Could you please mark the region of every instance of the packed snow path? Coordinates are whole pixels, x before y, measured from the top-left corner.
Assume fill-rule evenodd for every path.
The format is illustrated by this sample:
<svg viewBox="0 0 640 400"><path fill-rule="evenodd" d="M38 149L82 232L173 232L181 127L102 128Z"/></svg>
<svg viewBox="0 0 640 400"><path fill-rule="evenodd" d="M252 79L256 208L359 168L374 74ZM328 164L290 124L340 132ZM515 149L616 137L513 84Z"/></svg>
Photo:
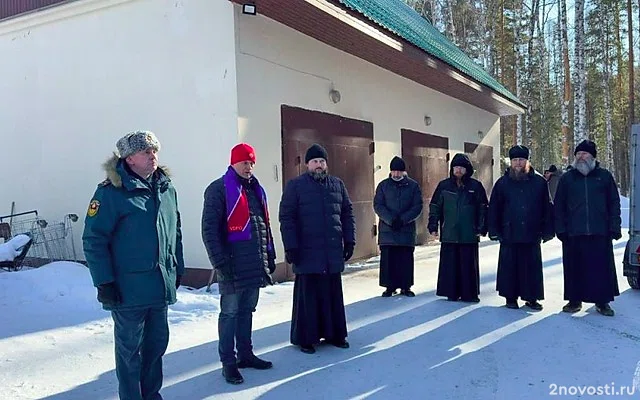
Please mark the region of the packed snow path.
<svg viewBox="0 0 640 400"><path fill-rule="evenodd" d="M395 398L474 399L539 399L562 393L573 399L580 394L626 392L617 398L630 398L623 386L632 386L640 356L640 291L631 290L622 274L621 262L626 238L614 243L621 294L612 304L617 316L610 318L599 315L590 303L574 316L563 313L561 243L556 239L543 245L545 288L544 311L508 310L494 288L499 244L486 241L481 242L481 303L450 302L435 296L439 246L423 247L416 249L416 297L380 298L377 269L362 269L345 275L343 279L351 348L346 350L322 345L314 355L304 354L288 343L292 298L292 282L263 289L254 321L254 344L257 355L274 362L274 368L266 371L242 370L246 382L238 386L229 385L222 379L217 351L218 294L180 288L178 303L170 308L171 340L165 360L165 381L162 393L165 399L310 399ZM112 321L109 314L99 308L86 267L70 263L54 263L39 269L0 274L0 399L101 400L118 398L114 368Z"/></svg>

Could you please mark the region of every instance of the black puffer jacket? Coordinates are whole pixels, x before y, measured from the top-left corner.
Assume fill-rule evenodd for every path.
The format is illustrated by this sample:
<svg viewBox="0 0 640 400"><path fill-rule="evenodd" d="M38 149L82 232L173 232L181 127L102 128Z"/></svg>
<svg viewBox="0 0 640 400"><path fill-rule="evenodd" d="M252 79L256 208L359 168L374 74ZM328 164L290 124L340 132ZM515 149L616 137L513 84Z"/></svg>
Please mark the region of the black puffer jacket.
<svg viewBox="0 0 640 400"><path fill-rule="evenodd" d="M355 220L352 205L343 181L336 177L330 175L321 181L316 181L308 172L287 182L280 204L279 211L280 228L284 245L285 251L296 250L300 261L292 267L295 274L326 273L338 273L344 271L344 259L343 251L345 243L355 244Z"/></svg>
<svg viewBox="0 0 640 400"><path fill-rule="evenodd" d="M515 180L509 176L509 168L494 186L489 204L489 236L493 239L497 239L505 243L532 243L539 242L544 239L550 240L554 236L552 209L547 182L532 167L527 178L523 180Z"/></svg>
<svg viewBox="0 0 640 400"><path fill-rule="evenodd" d="M478 243L479 237L487 234L487 197L486 192L481 182L471 177L474 171L472 164L465 154L456 154L452 160L450 170L450 177L440 182L435 190L430 203L428 230L436 233L440 228L440 242L447 243ZM466 167L466 173L462 180L462 186L458 186L452 170L455 165Z"/></svg>
<svg viewBox="0 0 640 400"><path fill-rule="evenodd" d="M620 237L621 231L621 214L619 193L613 177L609 171L597 165L595 169L586 176L574 168L563 174L559 182L554 203L555 227L558 237L567 236L596 235L615 237Z"/></svg>
<svg viewBox="0 0 640 400"><path fill-rule="evenodd" d="M226 208L225 185L222 177L209 184L204 195L204 205L202 219L202 236L211 263L217 271L220 294L231 294L238 290L262 287L271 282L270 274L275 267L275 249L268 250L268 240L273 243L270 227L267 225L264 210L257 192L257 181L254 177L250 180L241 179L242 184L249 203L251 238L245 241L231 242L227 241Z"/></svg>
<svg viewBox="0 0 640 400"><path fill-rule="evenodd" d="M380 220L378 240L378 244L382 246L390 245L397 246L415 246L416 242L416 221L422 213L423 205L423 201L421 191L417 182L409 177L405 177L399 181L395 181L390 177L378 183L374 199L374 209ZM395 216L399 217L402 223L402 227L398 230L394 231L391 225Z"/></svg>

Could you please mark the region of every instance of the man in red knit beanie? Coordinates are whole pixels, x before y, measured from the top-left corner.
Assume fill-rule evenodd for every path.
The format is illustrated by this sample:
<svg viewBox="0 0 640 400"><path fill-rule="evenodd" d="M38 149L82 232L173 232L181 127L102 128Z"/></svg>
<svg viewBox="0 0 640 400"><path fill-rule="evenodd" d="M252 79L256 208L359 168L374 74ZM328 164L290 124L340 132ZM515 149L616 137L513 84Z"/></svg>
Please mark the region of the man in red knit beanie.
<svg viewBox="0 0 640 400"><path fill-rule="evenodd" d="M238 368L270 369L273 363L258 358L253 352L251 336L252 315L257 305L260 288L272 283L271 275L275 269L275 253L269 219L266 193L252 174L256 158L254 149L249 144L242 143L235 146L231 152L230 165L224 175L210 184L204 193L204 206L202 218L202 237L211 263L215 270L219 287L221 308L218 321L219 343L219 355L223 368L222 373L227 382L237 384L244 382Z"/></svg>

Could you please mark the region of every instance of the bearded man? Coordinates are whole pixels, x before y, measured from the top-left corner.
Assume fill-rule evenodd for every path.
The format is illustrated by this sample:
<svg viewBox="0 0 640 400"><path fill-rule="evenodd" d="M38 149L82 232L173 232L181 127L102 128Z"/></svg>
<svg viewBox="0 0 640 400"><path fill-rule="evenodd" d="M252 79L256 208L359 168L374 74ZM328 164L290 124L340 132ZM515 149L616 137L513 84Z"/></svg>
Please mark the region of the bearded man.
<svg viewBox="0 0 640 400"><path fill-rule="evenodd" d="M563 308L563 312L574 313L582 309L582 302L595 303L598 312L606 316L613 316L614 312L609 303L619 294L613 252L612 240L621 239L621 221L620 198L614 178L609 171L601 167L596 159L597 154L596 143L585 139L574 150L575 159L571 167L559 181L555 199L555 227L558 237L563 243L564 293L564 298L569 301Z"/></svg>
<svg viewBox="0 0 640 400"><path fill-rule="evenodd" d="M486 235L487 200L486 192L481 182L473 178L474 169L467 155L459 153L453 157L450 167L450 177L441 181L438 185L431 199L428 227L429 232L435 236L440 228L440 257L436 295L447 297L449 301L479 302L479 238Z"/></svg>
<svg viewBox="0 0 640 400"><path fill-rule="evenodd" d="M497 276L497 288L499 295L506 298L506 308L518 309L518 296L524 300L526 306L534 310L542 310L542 306L538 301L544 298L542 259L540 242L551 240L554 236L553 228L552 209L547 183L544 178L533 169L529 161L529 148L519 145L511 148L509 152L511 166L494 186L489 203L489 239L500 241L500 249Z"/></svg>
<svg viewBox="0 0 640 400"><path fill-rule="evenodd" d="M300 347L301 351L308 354L316 353L315 347L323 338L326 343L345 349L349 347L341 277L345 264L353 255L356 242L356 227L352 204L345 185L341 179L328 173L328 154L325 148L318 144L314 144L307 151L304 158L308 171L286 183L279 210L280 228L284 245L286 262L292 264L295 275L291 329L291 343Z"/></svg>

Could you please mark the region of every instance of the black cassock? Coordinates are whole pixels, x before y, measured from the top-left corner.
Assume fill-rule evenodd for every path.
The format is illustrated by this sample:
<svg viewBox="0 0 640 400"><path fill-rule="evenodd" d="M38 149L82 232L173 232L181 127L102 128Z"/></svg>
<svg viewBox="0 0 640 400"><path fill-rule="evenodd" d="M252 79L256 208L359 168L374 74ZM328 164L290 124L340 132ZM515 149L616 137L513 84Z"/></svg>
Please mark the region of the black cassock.
<svg viewBox="0 0 640 400"><path fill-rule="evenodd" d="M526 301L544 300L543 271L540 243L524 243L510 244L502 243L500 246L496 287L499 294L507 299L516 299L519 297Z"/></svg>
<svg viewBox="0 0 640 400"><path fill-rule="evenodd" d="M414 247L410 246L380 246L381 251L379 285L388 288L392 290L396 289L409 290L414 283Z"/></svg>
<svg viewBox="0 0 640 400"><path fill-rule="evenodd" d="M452 299L459 299L466 301L477 299L479 294L479 247L478 243L461 244L455 243L441 243L439 267L436 295L441 296L445 296Z"/></svg>
<svg viewBox="0 0 640 400"><path fill-rule="evenodd" d="M519 297L526 301L544 300L543 269L541 247L541 241L550 239L554 236L552 207L546 181L532 167L525 177L518 179L511 176L509 170L495 183L489 204L489 236L500 241L500 246L496 285L499 295L509 300L515 300Z"/></svg>
<svg viewBox="0 0 640 400"><path fill-rule="evenodd" d="M564 299L575 302L600 303L607 303L614 300L614 297L620 295L617 278L611 238L604 236L587 235L568 237L563 244L564 290Z"/></svg>
<svg viewBox="0 0 640 400"><path fill-rule="evenodd" d="M330 274L297 274L294 283L293 308L291 327L291 344L303 346L317 345L322 338L329 341L340 341L347 338L347 328L340 272Z"/></svg>

